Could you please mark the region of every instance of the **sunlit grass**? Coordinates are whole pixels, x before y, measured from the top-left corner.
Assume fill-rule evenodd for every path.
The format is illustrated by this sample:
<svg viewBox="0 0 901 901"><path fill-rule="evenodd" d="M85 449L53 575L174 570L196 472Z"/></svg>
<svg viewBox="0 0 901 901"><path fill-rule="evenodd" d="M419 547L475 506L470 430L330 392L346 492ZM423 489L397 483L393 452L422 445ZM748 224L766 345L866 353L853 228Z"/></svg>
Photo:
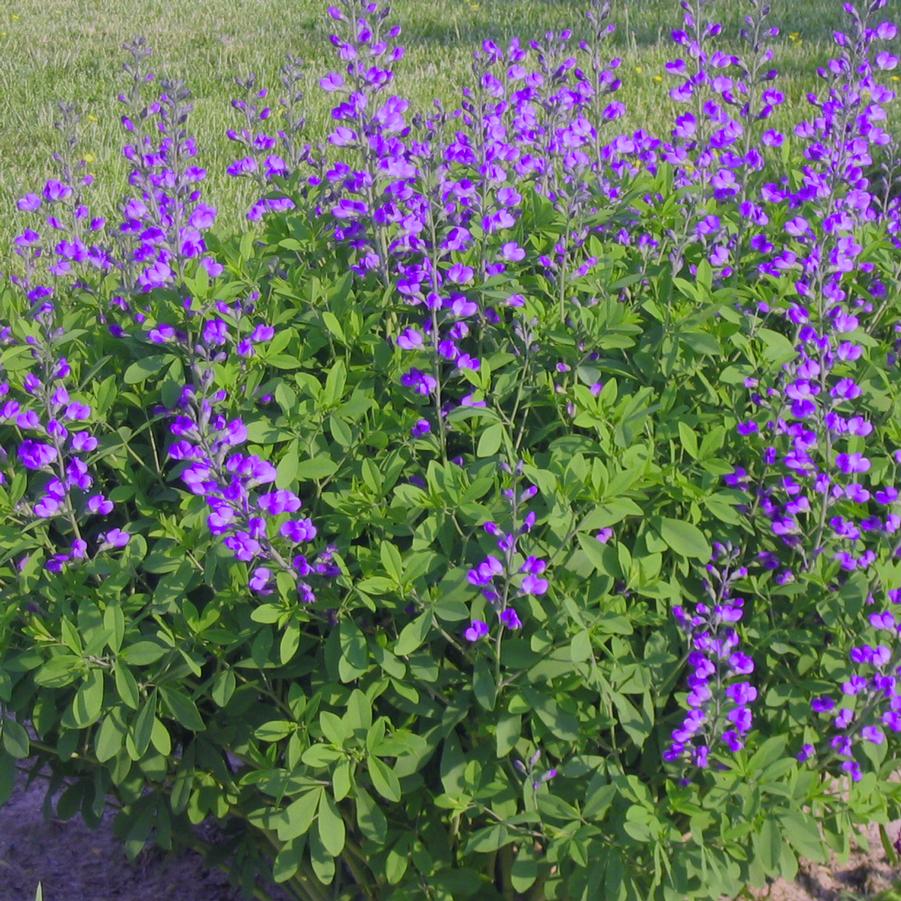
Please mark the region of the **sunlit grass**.
<svg viewBox="0 0 901 901"><path fill-rule="evenodd" d="M263 83L273 84L287 52L303 57L308 63L310 129L314 137L321 135L327 115L327 100L317 89L318 77L332 65L324 3L317 0L141 0L125 0L99 5L89 0L25 0L0 12L0 91L4 112L0 140L0 208L4 212L0 241L6 247L13 225L9 217L15 195L42 182L56 141L52 125L57 100L75 101L84 113L83 146L95 161L100 205L113 203L122 191L124 167L118 151L121 141L116 100L122 59L121 44L142 33L154 49L157 71L186 81L195 97L194 130L210 175L207 191L223 209L224 219L238 225L247 200L240 186L223 174L233 149L223 133L235 120L229 105L235 76L255 72ZM566 27L581 30L586 4L577 0L395 0L393 18L403 25L407 57L397 69L397 90L423 105L435 97L452 102L467 78L472 52L487 36L504 43L515 34L527 39ZM672 111L661 77L663 62L673 54L668 32L679 23L681 13L675 0L614 1L613 14L618 26L611 51L624 57L622 97L630 111L624 127L666 132ZM839 0L773 0L771 21L782 29L775 63L783 74L780 84L791 99L782 112L783 120L798 117L805 93L815 85L815 67L826 57L833 29L840 26L843 15ZM737 0L721 0L719 13L729 33L735 34L745 5Z"/></svg>

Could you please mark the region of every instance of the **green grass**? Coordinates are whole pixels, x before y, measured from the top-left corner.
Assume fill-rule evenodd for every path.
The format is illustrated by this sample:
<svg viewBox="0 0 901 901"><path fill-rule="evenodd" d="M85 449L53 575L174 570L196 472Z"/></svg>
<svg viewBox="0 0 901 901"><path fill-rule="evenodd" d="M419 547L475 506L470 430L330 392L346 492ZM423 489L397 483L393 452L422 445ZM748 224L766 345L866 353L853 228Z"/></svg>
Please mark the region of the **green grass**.
<svg viewBox="0 0 901 901"><path fill-rule="evenodd" d="M15 224L14 198L44 181L56 139L52 126L57 100L75 101L84 113L83 149L94 157L99 206L114 202L122 191L124 168L119 152L122 137L115 98L120 86L121 44L142 33L155 51L156 71L186 80L195 97L193 128L200 146L202 162L210 172L206 193L223 211L222 222L239 228L247 200L245 188L223 174L233 150L223 131L238 122L229 105L235 76L255 72L263 82L274 86L284 55L290 51L308 61L310 125L315 137L322 134L327 108L315 82L333 63L323 2L319 0L122 0L101 4L88 0L21 0L0 12L0 95L4 111L0 131L0 246L7 246ZM397 91L423 103L435 97L452 102L468 75L471 53L486 36L502 42L516 34L527 40L552 29L583 27L585 3L573 0L395 0L392 18L402 24L407 56L397 70ZM624 57L622 98L631 110L625 125L665 132L673 107L658 80L665 60L674 54L668 33L682 17L676 0L614 0L613 15L618 27L612 51ZM843 20L840 0L773 0L771 21L782 29L775 62L783 74L780 84L792 100L782 112L783 120L797 115L804 93L815 85L814 67L827 55L832 32ZM740 0L719 0L719 16L734 36L746 5ZM898 12L899 0L894 0L886 13Z"/></svg>

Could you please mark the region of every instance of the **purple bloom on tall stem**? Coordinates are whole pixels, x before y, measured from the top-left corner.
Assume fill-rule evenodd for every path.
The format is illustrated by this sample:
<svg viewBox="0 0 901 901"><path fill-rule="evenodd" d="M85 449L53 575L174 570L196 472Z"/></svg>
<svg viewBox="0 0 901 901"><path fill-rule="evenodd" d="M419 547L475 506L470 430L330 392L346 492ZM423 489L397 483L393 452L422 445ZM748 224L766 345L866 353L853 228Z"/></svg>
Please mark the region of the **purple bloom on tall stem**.
<svg viewBox="0 0 901 901"><path fill-rule="evenodd" d="M745 737L752 727L753 717L751 706L757 698L757 689L746 680L727 681L753 672L754 666L751 657L736 649L740 641L733 625L742 619L743 598L732 597L733 582L747 574L746 568L737 565L738 553L729 546L716 544L714 558L707 568L709 579L704 582L711 601L696 604L693 613L678 605L673 612L679 626L689 637L691 649L687 659L692 671L688 679L688 710L681 725L673 730L670 744L664 753L664 759L670 762L688 762L700 769L707 768L711 751L719 741L732 753L744 747Z"/></svg>

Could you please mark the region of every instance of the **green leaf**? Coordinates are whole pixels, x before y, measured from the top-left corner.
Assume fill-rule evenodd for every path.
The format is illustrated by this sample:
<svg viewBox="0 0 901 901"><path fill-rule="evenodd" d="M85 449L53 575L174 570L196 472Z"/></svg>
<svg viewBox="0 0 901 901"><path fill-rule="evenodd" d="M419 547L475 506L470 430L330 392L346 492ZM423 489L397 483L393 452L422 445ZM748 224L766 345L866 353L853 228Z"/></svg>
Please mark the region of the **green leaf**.
<svg viewBox="0 0 901 901"><path fill-rule="evenodd" d="M628 516L642 516L646 513L636 502L628 498L619 498L601 504L583 518L578 527L580 532L592 531L614 525L618 523Z"/></svg>
<svg viewBox="0 0 901 901"><path fill-rule="evenodd" d="M139 758L145 754L150 744L157 703L157 694L154 690L149 696L135 720L133 737L135 748Z"/></svg>
<svg viewBox="0 0 901 901"><path fill-rule="evenodd" d="M160 687L160 692L165 703L174 718L184 727L195 732L199 732L205 730L205 725L196 705L185 693L180 690L167 686Z"/></svg>
<svg viewBox="0 0 901 901"><path fill-rule="evenodd" d="M400 783L395 773L390 767L377 757L369 757L367 763L370 777L374 788L385 799L396 803L400 801L401 795Z"/></svg>
<svg viewBox="0 0 901 901"><path fill-rule="evenodd" d="M712 551L709 543L701 530L690 523L666 517L663 517L656 522L657 530L662 538L671 549L682 556L704 560L709 560Z"/></svg>
<svg viewBox="0 0 901 901"><path fill-rule="evenodd" d="M289 841L307 833L316 815L320 800L325 791L322 787L317 787L302 794L287 807L276 819L276 829L279 839L284 842Z"/></svg>
<svg viewBox="0 0 901 901"><path fill-rule="evenodd" d="M495 423L487 427L481 434L477 447L477 455L479 458L490 457L497 453L500 448L503 441L504 433L504 426L500 423Z"/></svg>
<svg viewBox="0 0 901 901"><path fill-rule="evenodd" d="M254 732L254 737L261 741L269 743L280 741L285 738L296 730L296 726L293 722L286 720L272 720L258 726Z"/></svg>
<svg viewBox="0 0 901 901"><path fill-rule="evenodd" d="M127 666L120 659L116 664L114 673L115 685L118 696L122 702L133 710L137 710L139 706L140 700L139 691L137 683Z"/></svg>
<svg viewBox="0 0 901 901"><path fill-rule="evenodd" d="M338 803L349 795L353 787L353 764L348 760L342 760L334 769L332 777L332 785L335 799Z"/></svg>
<svg viewBox="0 0 901 901"><path fill-rule="evenodd" d="M350 736L350 730L346 727L342 718L336 714L329 711L321 711L319 717L319 724L325 738L334 745L338 747L343 747Z"/></svg>
<svg viewBox="0 0 901 901"><path fill-rule="evenodd" d="M617 710L619 722L634 743L641 748L653 729L653 722L648 713L648 705L644 704L644 709L640 710L624 696L617 693L612 693L611 698Z"/></svg>
<svg viewBox="0 0 901 901"><path fill-rule="evenodd" d="M765 821L753 838L753 843L759 859L767 876L777 875L782 852L782 837L779 822L775 817L770 816Z"/></svg>
<svg viewBox="0 0 901 901"><path fill-rule="evenodd" d="M380 559L385 570L394 580L399 586L403 581L404 572L403 561L400 552L394 545L386 541L382 541L380 547Z"/></svg>
<svg viewBox="0 0 901 901"><path fill-rule="evenodd" d="M385 876L389 885L397 885L402 879L408 868L410 854L413 843L413 836L408 834L402 836L388 852L385 861Z"/></svg>
<svg viewBox="0 0 901 901"><path fill-rule="evenodd" d="M765 741L757 750L749 760L746 769L749 774L765 775L767 770L783 755L787 744L787 735L775 735Z"/></svg>
<svg viewBox="0 0 901 901"><path fill-rule="evenodd" d="M588 793L582 812L583 817L587 820L602 820L606 814L617 794L617 786L610 784L602 784Z"/></svg>
<svg viewBox="0 0 901 901"><path fill-rule="evenodd" d="M339 319L335 314L330 311L323 311L321 315L324 324L329 332L343 342L345 339L344 332Z"/></svg>
<svg viewBox="0 0 901 901"><path fill-rule="evenodd" d="M760 328L757 333L759 339L763 341L765 346L764 355L769 363L778 366L796 357L795 347L789 339L780 333L766 328Z"/></svg>
<svg viewBox="0 0 901 901"><path fill-rule="evenodd" d="M122 649L120 657L129 664L135 666L142 666L152 664L161 658L172 649L152 641L139 641Z"/></svg>
<svg viewBox="0 0 901 901"><path fill-rule="evenodd" d="M118 754L122 747L125 739L126 731L124 724L116 712L110 712L101 722L95 736L95 750L97 758L101 763L112 759Z"/></svg>
<svg viewBox="0 0 901 901"><path fill-rule="evenodd" d="M89 671L84 681L79 688L72 702L71 713L73 721L78 728L84 728L96 722L100 715L102 708L104 692L104 683L103 670L96 668Z"/></svg>
<svg viewBox="0 0 901 901"><path fill-rule="evenodd" d="M355 790L354 796L356 804L356 819L360 831L365 838L379 846L384 844L387 834L387 821L383 812L373 798L363 787L358 785Z"/></svg>
<svg viewBox="0 0 901 901"><path fill-rule="evenodd" d="M406 656L411 654L422 645L429 633L432 623L432 615L431 611L426 611L404 627L399 635L393 652L399 656Z"/></svg>
<svg viewBox="0 0 901 901"><path fill-rule="evenodd" d="M296 478L300 480L320 480L329 477L335 473L339 465L328 456L323 454L307 460L302 461L297 465L296 472Z"/></svg>
<svg viewBox="0 0 901 901"><path fill-rule="evenodd" d="M579 736L578 721L575 716L560 710L555 700L544 692L532 687L523 688L523 694L527 702L537 714L542 723L550 729L554 737L568 741L576 741Z"/></svg>
<svg viewBox="0 0 901 901"><path fill-rule="evenodd" d="M365 671L369 664L368 651L366 639L362 632L353 620L345 617L341 622L339 628L339 642L342 656L352 668L361 672Z"/></svg>
<svg viewBox="0 0 901 901"><path fill-rule="evenodd" d="M616 552L611 544L601 544L595 537L584 534L577 534L578 545L598 574L619 577L620 575L618 561Z"/></svg>
<svg viewBox="0 0 901 901"><path fill-rule="evenodd" d="M477 702L484 709L490 711L494 709L497 693L497 688L493 674L486 658L480 657L476 662L473 672L473 692Z"/></svg>
<svg viewBox="0 0 901 901"><path fill-rule="evenodd" d="M572 638L570 644L570 658L574 663L578 663L586 661L592 658L593 652L591 637L589 630L583 629Z"/></svg>
<svg viewBox="0 0 901 901"><path fill-rule="evenodd" d="M334 880L336 867L334 858L328 852L321 840L318 831L309 832L308 840L310 851L312 868L318 880L323 884L328 885Z"/></svg>
<svg viewBox="0 0 901 901"><path fill-rule="evenodd" d="M465 848L465 853L492 853L514 840L506 826L500 823L477 830L470 838Z"/></svg>
<svg viewBox="0 0 901 901"><path fill-rule="evenodd" d="M108 635L107 639L107 643L111 651L116 655L121 647L125 632L125 619L124 614L120 606L116 605L111 605L106 608L103 617L103 623Z"/></svg>
<svg viewBox="0 0 901 901"><path fill-rule="evenodd" d="M282 665L289 663L295 656L299 647L301 636L301 628L299 622L293 621L288 623L285 627L280 640L279 649L279 658Z"/></svg>
<svg viewBox="0 0 901 901"><path fill-rule="evenodd" d="M539 867L534 850L528 842L523 842L520 847L511 867L511 884L514 890L519 893L524 893L528 891L537 879Z"/></svg>
<svg viewBox="0 0 901 901"><path fill-rule="evenodd" d="M341 397L343 393L347 375L346 367L342 359L337 359L330 369L326 378L326 383L321 400L324 406L332 406L336 404Z"/></svg>
<svg viewBox="0 0 901 901"><path fill-rule="evenodd" d="M327 792L323 791L319 804L319 811L317 824L319 836L325 849L334 857L338 857L342 853L345 842L345 827L344 822L331 797Z"/></svg>
<svg viewBox="0 0 901 901"><path fill-rule="evenodd" d="M351 730L368 730L372 724L372 705L367 695L359 689L354 689L347 702L345 718Z"/></svg>
<svg viewBox="0 0 901 901"><path fill-rule="evenodd" d="M169 756L172 750L171 737L166 727L158 718L154 718L151 733L151 743L158 752L165 757Z"/></svg>
<svg viewBox="0 0 901 901"><path fill-rule="evenodd" d="M507 714L500 717L496 727L496 758L506 757L513 749L520 738L521 734L522 717L519 715Z"/></svg>
<svg viewBox="0 0 901 901"><path fill-rule="evenodd" d="M682 445L685 450L693 459L697 459L698 455L698 441L696 433L684 422L680 420L678 424L678 429Z"/></svg>
<svg viewBox="0 0 901 901"><path fill-rule="evenodd" d="M312 745L303 752L301 758L304 763L315 768L324 768L339 760L344 756L342 751L326 743L317 743Z"/></svg>
<svg viewBox="0 0 901 901"><path fill-rule="evenodd" d="M825 863L828 858L815 819L808 814L801 811L788 811L779 815L783 833L801 857L811 861Z"/></svg>
<svg viewBox="0 0 901 901"><path fill-rule="evenodd" d="M8 754L14 758L19 759L26 759L30 752L30 742L27 732L16 720L7 719L2 722L2 730L3 746Z"/></svg>
<svg viewBox="0 0 901 901"><path fill-rule="evenodd" d="M68 685L77 680L84 670L84 662L81 656L70 654L61 654L50 658L47 662L43 664L35 675L34 681L38 686L57 688Z"/></svg>
<svg viewBox="0 0 901 901"><path fill-rule="evenodd" d="M231 668L218 673L213 683L210 694L214 702L220 707L225 707L233 696L236 689L236 677Z"/></svg>
<svg viewBox="0 0 901 901"><path fill-rule="evenodd" d="M122 379L126 385L140 384L160 371L176 358L170 354L149 355L135 362L126 369Z"/></svg>

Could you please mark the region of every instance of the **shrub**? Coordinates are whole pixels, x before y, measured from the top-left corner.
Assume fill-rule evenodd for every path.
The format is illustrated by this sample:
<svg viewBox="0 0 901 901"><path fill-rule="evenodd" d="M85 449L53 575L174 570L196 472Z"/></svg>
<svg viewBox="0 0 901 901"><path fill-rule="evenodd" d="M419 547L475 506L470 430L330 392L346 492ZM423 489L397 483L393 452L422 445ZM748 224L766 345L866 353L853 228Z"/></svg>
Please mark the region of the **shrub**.
<svg viewBox="0 0 901 901"><path fill-rule="evenodd" d="M566 33L479 50L458 110L415 112L391 92L393 66L403 58L387 9L359 0L330 7L336 64L318 83L336 98L330 134L320 145L305 138L299 61L287 61L279 104L252 78L238 80L235 175L256 185L248 230L227 236L204 197L186 86L153 77L145 43L131 44L122 99L130 179L119 211L91 210L91 177L78 153L75 112L64 107L56 173L18 206L31 223L16 237L17 271L2 297L2 594L0 689L5 793L17 760L49 768L57 815L97 822L111 796L125 847L198 845L197 824L220 821L219 858L249 890L266 867L298 897L671 898L720 896L796 872L798 859L847 852L857 824L898 816L899 626L891 604L899 603L899 199L869 190L869 172L894 152L884 125L894 26L878 17L885 0L851 8L806 120L781 130L767 6L750 1L740 56L722 51L706 2L686 2L669 96L681 109L670 137L618 133L618 60L608 58L609 7L594 0L584 42Z"/></svg>

